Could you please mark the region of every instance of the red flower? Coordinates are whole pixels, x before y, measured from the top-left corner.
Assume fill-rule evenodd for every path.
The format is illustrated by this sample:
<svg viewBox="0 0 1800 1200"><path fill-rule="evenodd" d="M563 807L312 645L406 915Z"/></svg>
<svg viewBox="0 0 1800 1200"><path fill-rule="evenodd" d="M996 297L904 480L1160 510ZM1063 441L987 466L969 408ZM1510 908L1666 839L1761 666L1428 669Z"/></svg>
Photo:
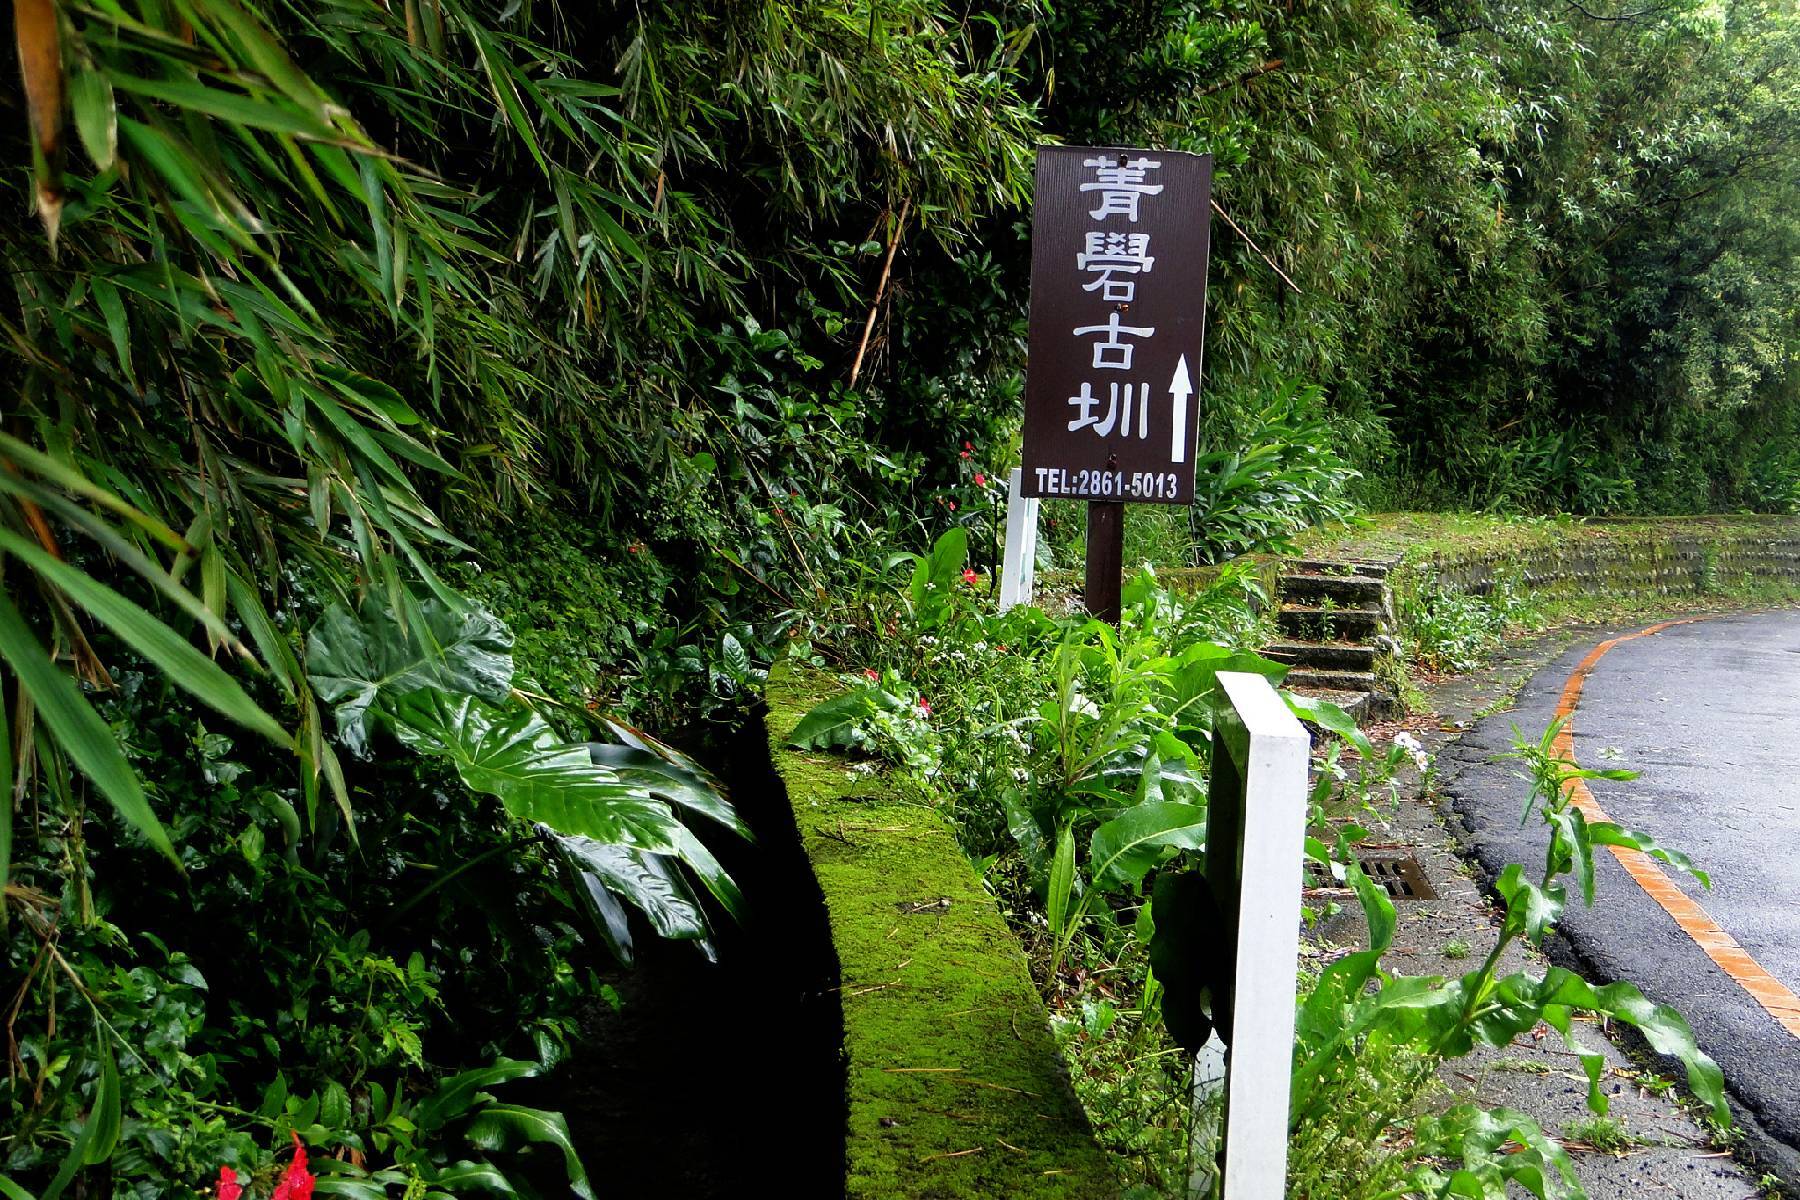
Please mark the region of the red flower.
<svg viewBox="0 0 1800 1200"><path fill-rule="evenodd" d="M229 1167L221 1165L219 1178L215 1195L215 1200L239 1200L243 1189L236 1179L236 1173Z"/></svg>
<svg viewBox="0 0 1800 1200"><path fill-rule="evenodd" d="M957 506L954 500L947 502L947 506L950 511L955 511Z"/></svg>
<svg viewBox="0 0 1800 1200"><path fill-rule="evenodd" d="M971 458L971 450L966 449L961 451L959 457L964 460Z"/></svg>
<svg viewBox="0 0 1800 1200"><path fill-rule="evenodd" d="M296 1131L293 1135L294 1147L294 1157L272 1195L271 1200L311 1200L314 1190L315 1177L306 1169L307 1157L305 1149Z"/></svg>
<svg viewBox="0 0 1800 1200"><path fill-rule="evenodd" d="M643 544L638 542L628 544L627 549L629 553L636 554L642 553L645 548Z"/></svg>
<svg viewBox="0 0 1800 1200"><path fill-rule="evenodd" d="M972 450L972 445L970 441L965 440L963 444L964 450Z"/></svg>
<svg viewBox="0 0 1800 1200"><path fill-rule="evenodd" d="M974 476L974 481L977 486L985 488L988 485L984 474L978 471Z"/></svg>
<svg viewBox="0 0 1800 1200"><path fill-rule="evenodd" d="M970 586L975 586L978 582L978 578L975 572L970 568L965 568L962 574L963 581Z"/></svg>
<svg viewBox="0 0 1800 1200"><path fill-rule="evenodd" d="M878 681L880 677L878 672L871 668L865 668L863 673L868 680L873 681Z"/></svg>
<svg viewBox="0 0 1800 1200"><path fill-rule="evenodd" d="M918 707L923 714L929 716L932 710L928 700L921 698L918 702Z"/></svg>

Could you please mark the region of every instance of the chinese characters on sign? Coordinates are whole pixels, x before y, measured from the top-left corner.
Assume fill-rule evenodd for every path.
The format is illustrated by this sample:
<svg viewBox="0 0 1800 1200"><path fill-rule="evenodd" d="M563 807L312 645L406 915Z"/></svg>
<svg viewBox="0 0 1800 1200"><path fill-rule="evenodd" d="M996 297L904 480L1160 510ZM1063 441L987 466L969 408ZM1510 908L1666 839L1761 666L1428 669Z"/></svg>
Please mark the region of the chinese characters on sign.
<svg viewBox="0 0 1800 1200"><path fill-rule="evenodd" d="M1191 504L1196 390L1204 342L1204 299L1209 235L1210 158L1177 152L1051 146L1038 151L1022 484L1025 496Z"/></svg>

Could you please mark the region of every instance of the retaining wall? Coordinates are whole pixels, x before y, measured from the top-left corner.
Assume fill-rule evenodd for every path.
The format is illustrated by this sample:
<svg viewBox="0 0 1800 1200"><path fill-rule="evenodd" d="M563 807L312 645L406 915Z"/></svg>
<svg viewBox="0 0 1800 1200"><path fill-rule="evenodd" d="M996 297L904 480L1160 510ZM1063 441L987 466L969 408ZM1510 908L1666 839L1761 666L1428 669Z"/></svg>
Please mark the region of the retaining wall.
<svg viewBox="0 0 1800 1200"><path fill-rule="evenodd" d="M1645 608L1667 601L1678 605L1703 601L1708 597L1753 599L1764 594L1775 597L1800 589L1800 517L1703 517L1575 522L1530 530L1514 544L1404 553L1398 557L1389 579L1401 608L1420 590L1429 587L1479 596L1510 586L1542 603L1595 601L1620 607Z"/></svg>
<svg viewBox="0 0 1800 1200"><path fill-rule="evenodd" d="M839 689L832 677L784 662L771 671L766 692L769 748L827 910L840 971L847 1116L845 1195L852 1200L974 1200L1001 1196L1023 1200L1105 1200L1118 1194L1108 1160L1097 1144L1068 1079L1020 945L962 851L947 820L934 810L902 801L879 776L836 754L805 752L787 746L788 735L807 710Z"/></svg>

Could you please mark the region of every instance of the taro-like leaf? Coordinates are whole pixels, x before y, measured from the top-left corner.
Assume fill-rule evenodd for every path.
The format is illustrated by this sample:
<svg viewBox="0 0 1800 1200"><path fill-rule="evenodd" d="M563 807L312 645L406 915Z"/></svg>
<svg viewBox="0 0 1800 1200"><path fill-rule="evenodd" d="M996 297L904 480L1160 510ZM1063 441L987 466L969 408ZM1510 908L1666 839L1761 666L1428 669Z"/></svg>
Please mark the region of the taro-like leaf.
<svg viewBox="0 0 1800 1200"><path fill-rule="evenodd" d="M749 830L711 777L686 771L668 759L649 750L604 743L587 743L588 754L595 763L612 769L623 780L640 785L651 794L706 817L747 839L751 837Z"/></svg>
<svg viewBox="0 0 1800 1200"><path fill-rule="evenodd" d="M557 832L658 853L675 853L684 831L667 806L638 785L621 780L615 772L594 762L585 745L560 742L545 721L525 708L500 709L467 695L451 697L436 691L420 691L397 702L393 709L396 733L403 743L422 752L447 757L469 789L497 796L512 815L527 822L542 823Z"/></svg>
<svg viewBox="0 0 1800 1200"><path fill-rule="evenodd" d="M370 710L378 703L430 688L447 693L467 693L496 703L507 698L513 673L511 633L497 618L476 606L453 606L433 597L416 604L405 628L391 608L372 599L358 615L342 605L334 605L307 636L308 672L318 696L334 704L340 735L354 752L366 751Z"/></svg>
<svg viewBox="0 0 1800 1200"><path fill-rule="evenodd" d="M581 883L590 890L598 886L623 899L642 911L658 934L669 939L704 939L709 931L704 914L672 859L577 836L559 838L559 847L581 878Z"/></svg>

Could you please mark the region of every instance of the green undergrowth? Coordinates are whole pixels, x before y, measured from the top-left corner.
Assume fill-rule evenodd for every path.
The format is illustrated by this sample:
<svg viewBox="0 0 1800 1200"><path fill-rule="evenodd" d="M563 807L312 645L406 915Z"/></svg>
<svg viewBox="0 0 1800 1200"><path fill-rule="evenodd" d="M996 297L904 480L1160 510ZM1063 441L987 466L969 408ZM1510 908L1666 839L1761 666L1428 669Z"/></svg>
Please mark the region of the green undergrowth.
<svg viewBox="0 0 1800 1200"><path fill-rule="evenodd" d="M851 1197L1101 1197L1114 1193L1110 1169L1068 1084L1020 946L958 844L951 826L939 812L902 799L882 776L834 756L804 753L784 745L802 714L839 687L830 677L784 663L771 673L768 695L771 747L827 908L840 967L847 1097L847 1194Z"/></svg>

